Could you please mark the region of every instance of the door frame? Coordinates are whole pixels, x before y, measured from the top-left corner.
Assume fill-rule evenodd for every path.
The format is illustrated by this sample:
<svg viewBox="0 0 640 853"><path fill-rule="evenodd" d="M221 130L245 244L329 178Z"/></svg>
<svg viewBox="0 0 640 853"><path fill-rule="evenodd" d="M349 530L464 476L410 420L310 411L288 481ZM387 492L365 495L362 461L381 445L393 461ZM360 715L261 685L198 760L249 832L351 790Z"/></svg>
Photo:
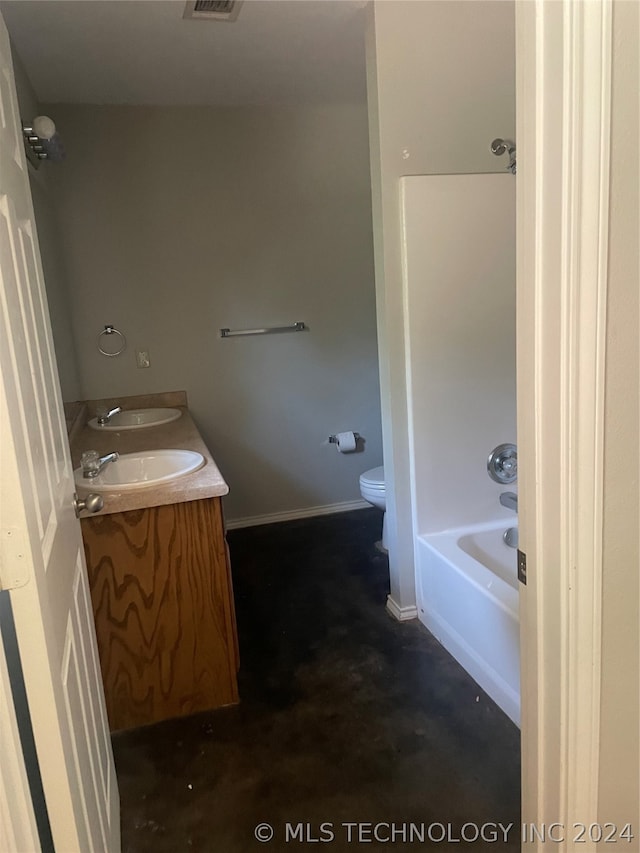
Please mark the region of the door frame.
<svg viewBox="0 0 640 853"><path fill-rule="evenodd" d="M523 784L523 821L596 822L600 683L603 433L611 75L611 0L545 2L541 0L517 0L518 206L518 439L520 451L520 506L521 542L528 561L528 583L521 591ZM579 563L580 585L575 583Z"/></svg>
<svg viewBox="0 0 640 853"><path fill-rule="evenodd" d="M597 823L601 679L601 615L606 317L608 247L612 24L612 0L554 0L516 0L518 188L517 215L517 356L520 543L527 560L527 586L521 586L522 816L523 823L556 821L568 829L574 822ZM570 837L553 849L572 850ZM540 841L527 849L544 849Z"/></svg>

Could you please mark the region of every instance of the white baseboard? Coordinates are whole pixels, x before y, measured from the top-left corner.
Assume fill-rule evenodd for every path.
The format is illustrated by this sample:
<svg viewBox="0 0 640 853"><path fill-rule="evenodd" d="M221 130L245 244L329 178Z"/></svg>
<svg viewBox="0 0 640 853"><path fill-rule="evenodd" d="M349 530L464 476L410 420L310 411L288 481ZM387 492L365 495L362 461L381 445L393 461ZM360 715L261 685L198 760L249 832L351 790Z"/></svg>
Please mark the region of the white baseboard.
<svg viewBox="0 0 640 853"><path fill-rule="evenodd" d="M402 622L417 619L418 615L417 605L400 607L390 595L387 595L386 611L397 620Z"/></svg>
<svg viewBox="0 0 640 853"><path fill-rule="evenodd" d="M332 504L310 507L289 511L235 519L226 521L226 529L228 530L281 522L299 519L345 512L355 510L369 508L372 506L363 499Z"/></svg>

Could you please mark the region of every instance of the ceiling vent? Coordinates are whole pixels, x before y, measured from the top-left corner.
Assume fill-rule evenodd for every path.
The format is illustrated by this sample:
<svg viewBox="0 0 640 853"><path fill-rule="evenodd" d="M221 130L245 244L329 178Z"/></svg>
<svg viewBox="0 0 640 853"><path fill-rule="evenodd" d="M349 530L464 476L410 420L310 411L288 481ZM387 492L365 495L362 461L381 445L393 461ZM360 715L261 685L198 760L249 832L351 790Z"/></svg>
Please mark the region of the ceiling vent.
<svg viewBox="0 0 640 853"><path fill-rule="evenodd" d="M234 22L238 16L242 0L189 0L186 4L183 18Z"/></svg>

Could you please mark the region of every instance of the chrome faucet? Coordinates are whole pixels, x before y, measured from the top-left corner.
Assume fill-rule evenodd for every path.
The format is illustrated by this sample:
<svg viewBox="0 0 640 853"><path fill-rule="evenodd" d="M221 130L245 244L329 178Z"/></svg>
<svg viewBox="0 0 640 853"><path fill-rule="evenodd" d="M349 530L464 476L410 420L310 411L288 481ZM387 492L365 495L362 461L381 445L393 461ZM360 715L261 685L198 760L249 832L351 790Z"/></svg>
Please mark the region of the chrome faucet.
<svg viewBox="0 0 640 853"><path fill-rule="evenodd" d="M119 452L112 452L100 457L97 451L87 451L82 454L81 463L83 478L90 479L97 477L106 466L108 464L117 460L119 457Z"/></svg>
<svg viewBox="0 0 640 853"><path fill-rule="evenodd" d="M502 492L499 497L500 504L516 512L518 511L518 498L516 493L512 492Z"/></svg>
<svg viewBox="0 0 640 853"><path fill-rule="evenodd" d="M108 425L112 417L122 411L122 409L119 405L113 408L106 411L99 415L97 419L97 423L102 426Z"/></svg>

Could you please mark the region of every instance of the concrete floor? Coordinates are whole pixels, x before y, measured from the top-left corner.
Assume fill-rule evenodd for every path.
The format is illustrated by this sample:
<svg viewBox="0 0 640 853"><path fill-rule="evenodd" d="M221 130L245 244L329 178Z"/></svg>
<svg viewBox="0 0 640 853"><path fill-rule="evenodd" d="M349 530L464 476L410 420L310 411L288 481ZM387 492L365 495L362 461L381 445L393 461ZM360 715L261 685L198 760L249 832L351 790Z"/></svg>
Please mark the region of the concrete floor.
<svg viewBox="0 0 640 853"><path fill-rule="evenodd" d="M380 534L381 513L373 509L229 532L241 652L240 706L115 735L113 739L122 805L123 852L130 853L281 851L317 844L322 837L331 851L379 848L390 850L519 850L520 788L519 731L418 622L398 624L383 609L388 589L388 560L373 547ZM263 822L273 826L274 839L264 844L254 838L254 828ZM498 828L498 841L491 842L493 824L515 824L506 837ZM470 824L484 825L485 842L471 840L477 831Z"/></svg>

